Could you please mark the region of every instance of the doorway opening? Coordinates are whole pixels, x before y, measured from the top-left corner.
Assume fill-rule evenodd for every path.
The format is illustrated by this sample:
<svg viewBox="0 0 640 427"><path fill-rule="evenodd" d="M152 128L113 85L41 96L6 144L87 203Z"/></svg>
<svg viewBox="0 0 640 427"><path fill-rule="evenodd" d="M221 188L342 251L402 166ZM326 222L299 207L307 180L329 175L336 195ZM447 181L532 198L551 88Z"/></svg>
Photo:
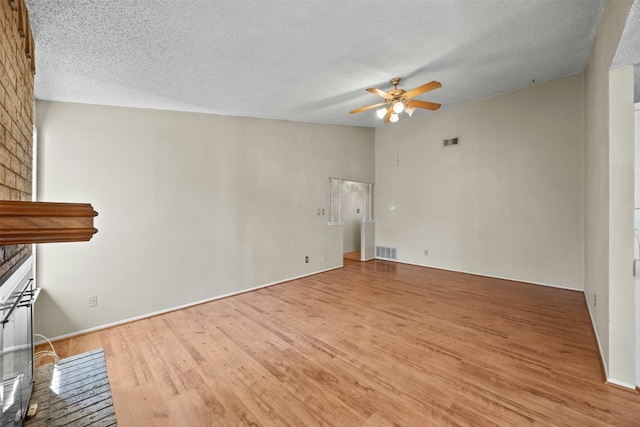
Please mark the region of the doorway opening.
<svg viewBox="0 0 640 427"><path fill-rule="evenodd" d="M330 178L330 224L343 226L343 256L345 260L366 261L375 258L375 229L373 217L373 184L346 180L335 178Z"/></svg>

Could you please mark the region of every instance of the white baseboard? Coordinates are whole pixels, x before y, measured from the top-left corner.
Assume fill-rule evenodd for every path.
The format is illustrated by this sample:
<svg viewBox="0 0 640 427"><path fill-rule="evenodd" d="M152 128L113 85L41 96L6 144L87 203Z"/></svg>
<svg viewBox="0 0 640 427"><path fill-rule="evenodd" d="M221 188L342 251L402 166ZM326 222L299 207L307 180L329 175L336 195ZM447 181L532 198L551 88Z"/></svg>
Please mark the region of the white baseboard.
<svg viewBox="0 0 640 427"><path fill-rule="evenodd" d="M584 293L585 300L590 318L592 326L597 343L602 367L603 367L606 380L609 382L608 367L604 359L603 354L604 354L596 325L592 311L586 293Z"/></svg>
<svg viewBox="0 0 640 427"><path fill-rule="evenodd" d="M592 325L593 330L595 335L598 346L600 360L603 367L606 380L606 383L612 384L621 387L633 390L636 390L636 386L610 377L608 371L608 367L604 359L603 354L604 354L596 325L590 304L589 303L586 293L585 294L585 300L588 310Z"/></svg>
<svg viewBox="0 0 640 427"><path fill-rule="evenodd" d="M91 328L85 329L72 333L49 338L50 341L60 340L98 331L112 327L148 318L178 310L221 299L233 296L276 285L298 279L337 269L343 267L342 263L341 265L314 272L285 279L278 281L257 286L250 288L213 297L185 304L146 314ZM35 341L35 345L45 344L46 340Z"/></svg>
<svg viewBox="0 0 640 427"><path fill-rule="evenodd" d="M513 278L491 275L480 273L454 269L439 267L396 260L392 260L384 258L380 258L376 257L376 259L381 259L379 260L399 263L440 270L469 274L476 276L486 277L491 278L511 281L556 288L581 292L585 291L581 289L539 282L535 282L531 281Z"/></svg>
<svg viewBox="0 0 640 427"><path fill-rule="evenodd" d="M607 378L606 382L613 385L624 388L634 390L636 390L636 386L620 381L611 378Z"/></svg>

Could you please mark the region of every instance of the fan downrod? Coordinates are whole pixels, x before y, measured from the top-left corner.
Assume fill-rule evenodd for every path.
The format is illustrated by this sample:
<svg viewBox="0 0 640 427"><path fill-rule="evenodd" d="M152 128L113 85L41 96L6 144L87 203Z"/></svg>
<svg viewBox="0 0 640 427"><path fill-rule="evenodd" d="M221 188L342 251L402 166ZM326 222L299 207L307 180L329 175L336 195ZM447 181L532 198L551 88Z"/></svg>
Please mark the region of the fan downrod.
<svg viewBox="0 0 640 427"><path fill-rule="evenodd" d="M400 98L406 91L401 89L396 88L401 80L401 78L394 78L390 81L393 86L395 86L393 90L389 91L389 94L391 94L393 98L392 99L396 100Z"/></svg>

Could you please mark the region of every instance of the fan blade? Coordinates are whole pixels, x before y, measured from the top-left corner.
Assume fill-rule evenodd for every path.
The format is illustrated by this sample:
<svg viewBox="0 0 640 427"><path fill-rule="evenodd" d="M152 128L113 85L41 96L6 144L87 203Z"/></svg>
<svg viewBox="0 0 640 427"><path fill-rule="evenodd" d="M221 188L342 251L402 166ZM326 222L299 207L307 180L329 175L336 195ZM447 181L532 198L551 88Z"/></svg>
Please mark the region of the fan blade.
<svg viewBox="0 0 640 427"><path fill-rule="evenodd" d="M388 93L376 88L367 88L366 91L377 95L382 97L386 100L389 100L393 98L392 95L388 94Z"/></svg>
<svg viewBox="0 0 640 427"><path fill-rule="evenodd" d="M432 110L436 110L440 108L441 104L423 101L417 100L411 100L407 102L407 106L410 107L420 108Z"/></svg>
<svg viewBox="0 0 640 427"><path fill-rule="evenodd" d="M365 107L360 108L349 112L349 114L354 114L372 109L385 105L388 102L383 102L381 103L380 103L372 105Z"/></svg>
<svg viewBox="0 0 640 427"><path fill-rule="evenodd" d="M393 110L392 108L388 108L388 110L385 116L384 117L384 122L388 123L390 122L390 118L393 112Z"/></svg>
<svg viewBox="0 0 640 427"><path fill-rule="evenodd" d="M421 94L441 87L441 83L434 81L429 82L423 85L406 92L403 94L403 98L411 98Z"/></svg>

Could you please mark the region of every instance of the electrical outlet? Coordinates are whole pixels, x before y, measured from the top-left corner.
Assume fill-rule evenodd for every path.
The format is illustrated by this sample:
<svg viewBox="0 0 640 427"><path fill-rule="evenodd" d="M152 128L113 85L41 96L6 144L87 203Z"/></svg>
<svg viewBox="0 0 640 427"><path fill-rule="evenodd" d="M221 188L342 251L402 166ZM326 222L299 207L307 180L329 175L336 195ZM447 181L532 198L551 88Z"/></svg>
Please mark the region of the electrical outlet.
<svg viewBox="0 0 640 427"><path fill-rule="evenodd" d="M593 303L595 307L597 304L597 295L594 294L594 301Z"/></svg>
<svg viewBox="0 0 640 427"><path fill-rule="evenodd" d="M321 259L323 263L326 262L326 256L323 255L321 258Z"/></svg>
<svg viewBox="0 0 640 427"><path fill-rule="evenodd" d="M309 263L309 257L307 256L305 256L305 263Z"/></svg>
<svg viewBox="0 0 640 427"><path fill-rule="evenodd" d="M427 256L428 256L428 250L425 249L424 251L424 255Z"/></svg>
<svg viewBox="0 0 640 427"><path fill-rule="evenodd" d="M97 306L97 296L90 296L88 299L88 303L89 307L93 307Z"/></svg>

